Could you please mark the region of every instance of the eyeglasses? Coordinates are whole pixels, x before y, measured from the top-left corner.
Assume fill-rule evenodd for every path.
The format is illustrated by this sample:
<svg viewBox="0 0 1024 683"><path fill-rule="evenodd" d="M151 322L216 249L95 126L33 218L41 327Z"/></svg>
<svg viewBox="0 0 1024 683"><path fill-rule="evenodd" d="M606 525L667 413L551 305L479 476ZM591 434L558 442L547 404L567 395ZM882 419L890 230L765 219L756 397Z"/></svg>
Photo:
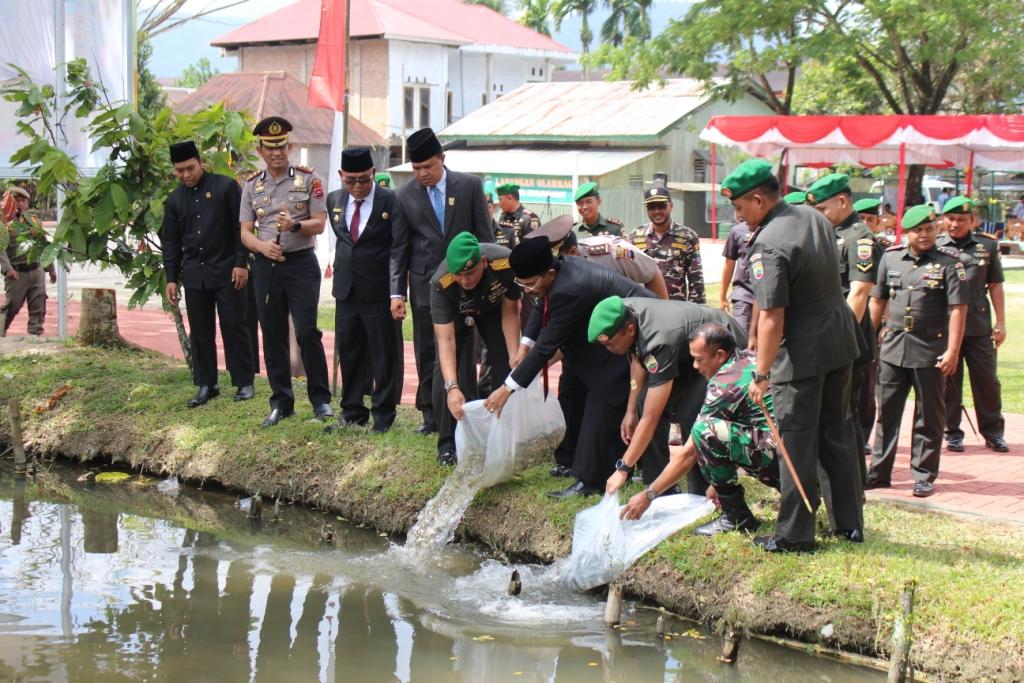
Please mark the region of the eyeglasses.
<svg viewBox="0 0 1024 683"><path fill-rule="evenodd" d="M373 179L369 176L362 176L358 177L343 177L343 183L347 186L364 185L372 183Z"/></svg>
<svg viewBox="0 0 1024 683"><path fill-rule="evenodd" d="M544 277L540 276L539 277L533 278L529 281L525 281L518 278L513 278L513 282L525 290L532 290L536 288Z"/></svg>

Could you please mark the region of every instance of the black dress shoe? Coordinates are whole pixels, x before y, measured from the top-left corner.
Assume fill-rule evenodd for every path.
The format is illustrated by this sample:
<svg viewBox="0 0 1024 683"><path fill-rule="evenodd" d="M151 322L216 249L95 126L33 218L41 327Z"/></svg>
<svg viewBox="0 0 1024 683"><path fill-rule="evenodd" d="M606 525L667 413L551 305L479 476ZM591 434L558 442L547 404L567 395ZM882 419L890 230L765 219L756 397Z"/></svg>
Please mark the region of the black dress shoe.
<svg viewBox="0 0 1024 683"><path fill-rule="evenodd" d="M374 423L371 432L381 434L389 432L393 424L390 423L386 424L382 424Z"/></svg>
<svg viewBox="0 0 1024 683"><path fill-rule="evenodd" d="M562 478L568 478L573 476L571 468L563 465L557 465L549 471L549 475L553 477Z"/></svg>
<svg viewBox="0 0 1024 683"><path fill-rule="evenodd" d="M864 543L864 533L862 529L856 528L858 529L840 530L833 531L833 536L840 538L844 538L848 541L855 543Z"/></svg>
<svg viewBox="0 0 1024 683"><path fill-rule="evenodd" d="M455 451L450 449L446 449L439 452L437 456L437 461L439 465L447 467L453 467L458 463Z"/></svg>
<svg viewBox="0 0 1024 683"><path fill-rule="evenodd" d="M790 541L784 538L773 535L771 536L757 536L753 539L753 543L765 551L772 553L795 552L812 552L816 549L816 545L814 541Z"/></svg>
<svg viewBox="0 0 1024 683"><path fill-rule="evenodd" d="M580 480L578 480L563 490L548 492L546 495L551 498L558 499L567 499L576 496L589 496L600 492L601 488L587 484Z"/></svg>
<svg viewBox="0 0 1024 683"><path fill-rule="evenodd" d="M313 411L316 418L322 420L334 417L333 409L329 403L325 403L314 406Z"/></svg>
<svg viewBox="0 0 1024 683"><path fill-rule="evenodd" d="M194 408L202 405L206 403L210 400L219 396L219 387L216 385L204 385L197 388L196 396L187 403L189 408Z"/></svg>
<svg viewBox="0 0 1024 683"><path fill-rule="evenodd" d="M959 437L952 437L947 440L947 449L952 452L964 452L964 448L963 439Z"/></svg>
<svg viewBox="0 0 1024 683"><path fill-rule="evenodd" d="M932 483L927 481L919 481L914 483L913 494L914 497L925 498L934 494L934 487Z"/></svg>
<svg viewBox="0 0 1024 683"><path fill-rule="evenodd" d="M1005 439L1001 437L995 437L990 439L986 438L985 442L985 446L996 452L1003 453L1009 452L1009 446Z"/></svg>
<svg viewBox="0 0 1024 683"><path fill-rule="evenodd" d="M435 424L429 423L424 422L414 429L414 433L421 435L425 435L436 434L438 430Z"/></svg>
<svg viewBox="0 0 1024 683"><path fill-rule="evenodd" d="M863 488L866 490L878 489L887 488L891 488L891 482L887 481L875 480L870 480L870 478Z"/></svg>
<svg viewBox="0 0 1024 683"><path fill-rule="evenodd" d="M250 400L255 396L254 386L252 384L238 387L233 399L233 400L238 402Z"/></svg>
<svg viewBox="0 0 1024 683"><path fill-rule="evenodd" d="M290 416L294 413L294 409L289 409L273 408L267 417L262 422L260 426L264 428L270 427L276 425L282 420Z"/></svg>

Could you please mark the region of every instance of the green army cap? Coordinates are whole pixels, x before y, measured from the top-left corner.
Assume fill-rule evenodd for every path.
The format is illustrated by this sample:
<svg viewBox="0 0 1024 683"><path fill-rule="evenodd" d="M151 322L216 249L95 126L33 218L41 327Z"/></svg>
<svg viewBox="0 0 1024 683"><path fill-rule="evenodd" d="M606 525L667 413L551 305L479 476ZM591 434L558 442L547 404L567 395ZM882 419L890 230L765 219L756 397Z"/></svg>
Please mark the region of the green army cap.
<svg viewBox="0 0 1024 683"><path fill-rule="evenodd" d="M928 204L913 206L905 212L902 221L902 226L903 230L914 230L926 223L932 222L937 218L933 207Z"/></svg>
<svg viewBox="0 0 1024 683"><path fill-rule="evenodd" d="M386 182L389 187L392 183L392 179L389 173L385 172L377 172L375 176L375 182L377 183Z"/></svg>
<svg viewBox="0 0 1024 683"><path fill-rule="evenodd" d="M824 176L813 183L806 193L807 197L807 202L812 205L820 203L829 199L843 191L849 189L849 175L840 173L834 173Z"/></svg>
<svg viewBox="0 0 1024 683"><path fill-rule="evenodd" d="M459 233L453 238L446 251L446 262L449 273L458 274L473 268L481 259L481 249L478 240L472 233L464 231Z"/></svg>
<svg viewBox="0 0 1024 683"><path fill-rule="evenodd" d="M592 196L599 197L599 190L597 182L592 181L583 184L578 187L574 195L574 201L578 201L584 198Z"/></svg>
<svg viewBox="0 0 1024 683"><path fill-rule="evenodd" d="M518 192L521 186L513 183L506 183L496 187L494 192L498 195L511 195Z"/></svg>
<svg viewBox="0 0 1024 683"><path fill-rule="evenodd" d="M751 159L742 163L722 181L720 194L730 200L738 198L750 191L768 182L773 176L771 164L763 159Z"/></svg>
<svg viewBox="0 0 1024 683"><path fill-rule="evenodd" d="M941 209L941 214L967 214L972 213L974 206L974 202L970 198L963 196L957 196L948 200Z"/></svg>
<svg viewBox="0 0 1024 683"><path fill-rule="evenodd" d="M807 197L805 192L799 191L794 191L784 195L783 200L787 203L793 205L797 205L805 203Z"/></svg>
<svg viewBox="0 0 1024 683"><path fill-rule="evenodd" d="M590 343L605 342L618 331L625 316L625 309L623 299L618 296L611 296L599 302L595 307L591 315L588 327L588 339Z"/></svg>
<svg viewBox="0 0 1024 683"><path fill-rule="evenodd" d="M857 201L853 204L854 211L860 213L878 213L878 209L882 203L880 199L876 198L865 198Z"/></svg>

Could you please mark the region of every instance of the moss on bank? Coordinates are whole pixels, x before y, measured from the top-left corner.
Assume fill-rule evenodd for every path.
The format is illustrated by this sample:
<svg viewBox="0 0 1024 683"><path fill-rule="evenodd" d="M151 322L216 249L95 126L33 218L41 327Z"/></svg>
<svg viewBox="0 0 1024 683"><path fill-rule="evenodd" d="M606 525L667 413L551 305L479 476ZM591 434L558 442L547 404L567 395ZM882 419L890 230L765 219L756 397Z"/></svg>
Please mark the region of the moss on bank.
<svg viewBox="0 0 1024 683"><path fill-rule="evenodd" d="M778 633L872 655L886 656L893 612L904 578L919 578L913 657L917 669L974 680L1018 680L1024 677L1024 533L1017 527L914 511L873 501L866 509L867 542L861 546L826 539L816 555L768 556L754 549L745 535L730 535L710 541L681 533L645 557L625 578L630 592L683 614L715 622L726 618L756 632ZM391 533L404 533L423 504L438 490L447 472L435 464L433 439L412 435L414 413L403 411L394 431L380 436L357 430L325 436L303 400L296 415L270 431L257 428L266 407L267 386L259 383L257 401L236 405L227 396L195 411L183 407L193 392L187 371L175 361L147 352L107 351L52 345L35 345L47 355L20 352L0 357L0 399L19 398L26 417L26 441L33 452L82 460L109 459L156 472L173 472L193 481L214 480L228 487L288 498L324 508ZM478 494L459 531L513 556L550 561L569 552L574 513L595 501L554 502L543 494L565 482L548 477L544 468L534 468L513 481ZM764 519L773 519L775 501L760 485L750 484L755 511ZM72 388L50 409L34 412L64 383ZM9 434L8 416L2 411L0 434ZM832 623L833 636L823 639L820 629Z"/></svg>

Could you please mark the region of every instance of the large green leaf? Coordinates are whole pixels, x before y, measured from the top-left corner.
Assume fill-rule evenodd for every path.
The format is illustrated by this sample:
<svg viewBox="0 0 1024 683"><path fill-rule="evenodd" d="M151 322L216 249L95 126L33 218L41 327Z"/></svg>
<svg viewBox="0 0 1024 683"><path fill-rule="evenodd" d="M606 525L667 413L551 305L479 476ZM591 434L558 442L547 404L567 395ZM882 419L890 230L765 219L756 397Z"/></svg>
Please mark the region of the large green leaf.
<svg viewBox="0 0 1024 683"><path fill-rule="evenodd" d="M124 188L121 185L115 184L110 185L110 192L114 206L118 214L123 217L128 215L131 211L131 204Z"/></svg>
<svg viewBox="0 0 1024 683"><path fill-rule="evenodd" d="M114 203L110 192L109 191L101 195L99 201L94 210L95 226L96 232L103 235L107 234L111 230L114 214Z"/></svg>

